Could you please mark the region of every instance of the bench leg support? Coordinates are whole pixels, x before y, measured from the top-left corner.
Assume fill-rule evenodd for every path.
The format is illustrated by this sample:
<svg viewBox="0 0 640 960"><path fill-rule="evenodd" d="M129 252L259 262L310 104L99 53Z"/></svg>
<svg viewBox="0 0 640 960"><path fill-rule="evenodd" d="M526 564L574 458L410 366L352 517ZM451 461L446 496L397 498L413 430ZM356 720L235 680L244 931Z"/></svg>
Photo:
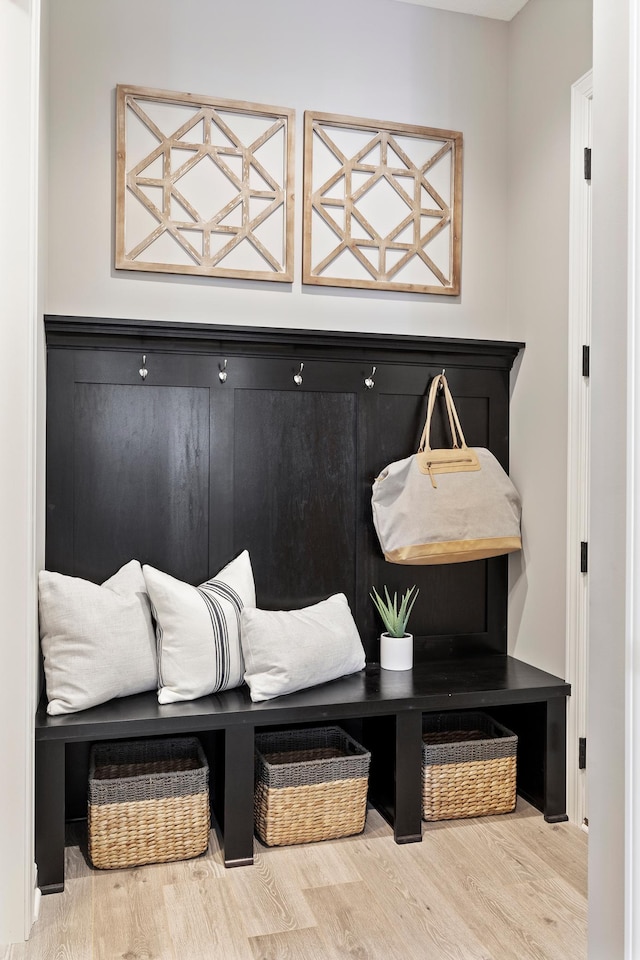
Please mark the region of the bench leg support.
<svg viewBox="0 0 640 960"><path fill-rule="evenodd" d="M422 840L421 806L421 757L422 735L422 715L420 711L408 711L396 714L395 745L395 803L394 836L397 843L417 842Z"/></svg>
<svg viewBox="0 0 640 960"><path fill-rule="evenodd" d="M38 869L38 882L41 892L45 894L62 892L64 888L65 836L65 743L58 741L37 741L35 745L35 856Z"/></svg>
<svg viewBox="0 0 640 960"><path fill-rule="evenodd" d="M567 821L566 806L566 698L558 697L547 700L546 707L546 734L544 790L544 819L551 823Z"/></svg>
<svg viewBox="0 0 640 960"><path fill-rule="evenodd" d="M253 864L253 841L254 819L253 803L254 787L254 728L251 724L228 728L225 733L224 821L224 860L226 868Z"/></svg>

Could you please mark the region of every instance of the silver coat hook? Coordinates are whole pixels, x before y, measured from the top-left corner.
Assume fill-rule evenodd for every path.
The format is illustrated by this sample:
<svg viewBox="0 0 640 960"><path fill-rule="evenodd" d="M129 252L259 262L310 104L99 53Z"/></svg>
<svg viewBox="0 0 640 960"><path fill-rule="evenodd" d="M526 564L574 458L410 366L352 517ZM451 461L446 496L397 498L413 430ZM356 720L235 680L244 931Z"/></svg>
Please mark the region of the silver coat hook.
<svg viewBox="0 0 640 960"><path fill-rule="evenodd" d="M371 389L375 386L374 376L376 372L377 367L373 365L371 374L365 378L364 382L366 389Z"/></svg>
<svg viewBox="0 0 640 960"><path fill-rule="evenodd" d="M438 390L439 392L443 390L444 388L442 382L439 385ZM446 371L444 367L442 370L441 376L445 377L445 373Z"/></svg>
<svg viewBox="0 0 640 960"><path fill-rule="evenodd" d="M296 385L299 386L301 385L303 381L302 372L304 367L304 363L302 361L300 364L300 369L298 373L294 375L293 379Z"/></svg>
<svg viewBox="0 0 640 960"><path fill-rule="evenodd" d="M146 359L147 359L146 355L142 355L142 365L138 372L143 381L145 380L148 374L148 370L146 368Z"/></svg>
<svg viewBox="0 0 640 960"><path fill-rule="evenodd" d="M228 375L226 370L227 364L227 359L224 359L223 365L219 372L218 376L221 383L225 383Z"/></svg>

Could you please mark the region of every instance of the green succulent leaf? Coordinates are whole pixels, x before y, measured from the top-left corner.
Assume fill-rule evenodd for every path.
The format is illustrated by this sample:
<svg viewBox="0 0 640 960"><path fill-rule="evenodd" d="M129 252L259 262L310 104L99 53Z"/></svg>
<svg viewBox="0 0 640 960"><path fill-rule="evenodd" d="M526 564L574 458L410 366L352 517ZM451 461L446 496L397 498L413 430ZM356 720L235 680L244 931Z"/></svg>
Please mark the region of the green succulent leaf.
<svg viewBox="0 0 640 960"><path fill-rule="evenodd" d="M370 595L385 627L386 632L391 636L396 638L403 637L406 633L407 624L419 591L415 585L405 591L398 607L398 596L397 592L391 597L385 584L384 591L384 600L374 586Z"/></svg>

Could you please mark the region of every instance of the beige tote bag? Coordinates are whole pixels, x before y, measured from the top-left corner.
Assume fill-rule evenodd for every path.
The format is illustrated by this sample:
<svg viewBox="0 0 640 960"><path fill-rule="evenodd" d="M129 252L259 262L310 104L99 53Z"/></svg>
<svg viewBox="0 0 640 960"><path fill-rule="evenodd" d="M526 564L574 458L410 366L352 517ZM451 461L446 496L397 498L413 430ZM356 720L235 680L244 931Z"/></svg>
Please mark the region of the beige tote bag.
<svg viewBox="0 0 640 960"><path fill-rule="evenodd" d="M444 372L433 380L429 394L426 420L418 453L388 465L373 482L372 501L374 525L386 560L393 563L421 565L464 562L506 554L521 549L521 502L515 487L492 453L485 448L468 448ZM430 445L431 422L439 387L443 389L452 438L452 448L432 449Z"/></svg>

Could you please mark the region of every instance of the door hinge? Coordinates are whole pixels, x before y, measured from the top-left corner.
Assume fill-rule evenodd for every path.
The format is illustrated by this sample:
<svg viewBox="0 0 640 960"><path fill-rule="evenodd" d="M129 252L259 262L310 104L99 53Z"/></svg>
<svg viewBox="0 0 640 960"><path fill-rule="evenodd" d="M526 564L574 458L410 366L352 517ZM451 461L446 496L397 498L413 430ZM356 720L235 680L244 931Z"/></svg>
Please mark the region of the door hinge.
<svg viewBox="0 0 640 960"><path fill-rule="evenodd" d="M590 345L582 345L582 376L586 378L590 376Z"/></svg>
<svg viewBox="0 0 640 960"><path fill-rule="evenodd" d="M582 541L580 545L580 573L588 573L588 542Z"/></svg>
<svg viewBox="0 0 640 960"><path fill-rule="evenodd" d="M580 737L579 740L579 745L578 768L581 769L586 769L586 737Z"/></svg>
<svg viewBox="0 0 640 960"><path fill-rule="evenodd" d="M584 180L591 182L591 154L592 152L590 147L584 147Z"/></svg>

